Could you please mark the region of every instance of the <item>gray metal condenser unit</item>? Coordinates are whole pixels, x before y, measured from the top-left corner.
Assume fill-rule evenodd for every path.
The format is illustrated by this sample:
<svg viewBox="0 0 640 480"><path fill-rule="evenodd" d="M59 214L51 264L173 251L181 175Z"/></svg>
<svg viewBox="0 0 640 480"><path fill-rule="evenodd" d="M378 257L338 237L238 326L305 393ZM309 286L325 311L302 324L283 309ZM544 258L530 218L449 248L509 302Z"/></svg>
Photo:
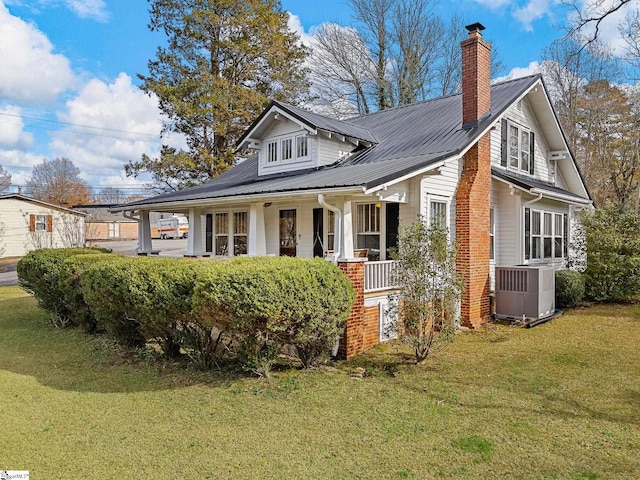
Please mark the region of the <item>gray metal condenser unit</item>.
<svg viewBox="0 0 640 480"><path fill-rule="evenodd" d="M495 267L495 310L497 318L532 319L540 319L552 315L555 311L555 271L553 267L545 266L536 267L528 266L518 266L514 267Z"/></svg>

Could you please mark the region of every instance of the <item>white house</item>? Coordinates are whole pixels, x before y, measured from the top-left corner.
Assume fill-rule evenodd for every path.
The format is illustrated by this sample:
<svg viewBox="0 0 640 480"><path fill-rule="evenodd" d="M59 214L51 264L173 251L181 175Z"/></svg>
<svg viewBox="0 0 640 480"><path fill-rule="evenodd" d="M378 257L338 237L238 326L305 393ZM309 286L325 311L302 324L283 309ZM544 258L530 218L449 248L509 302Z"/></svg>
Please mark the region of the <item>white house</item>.
<svg viewBox="0 0 640 480"><path fill-rule="evenodd" d="M458 246L458 270L465 282L461 310L463 324L474 327L488 319L495 266L540 265L564 266L573 225L581 209L592 203L555 114L541 76L535 75L489 85L490 45L481 37L482 24L468 25L469 38L461 43L463 58L463 93L435 99L342 121L273 101L246 131L238 146L255 151L255 155L204 185L120 206L138 216L140 232L139 252L150 253L149 211L182 211L190 216L189 256L266 255L333 256L352 279L364 274L364 291L347 328L347 356L367 348L383 337L378 321L382 317L390 250L397 245L398 226L413 222L419 215L448 227ZM367 255L364 264L358 256Z"/></svg>
<svg viewBox="0 0 640 480"><path fill-rule="evenodd" d="M80 247L84 245L85 228L84 213L47 203L19 194L0 195L0 257L21 257L33 249L44 248Z"/></svg>

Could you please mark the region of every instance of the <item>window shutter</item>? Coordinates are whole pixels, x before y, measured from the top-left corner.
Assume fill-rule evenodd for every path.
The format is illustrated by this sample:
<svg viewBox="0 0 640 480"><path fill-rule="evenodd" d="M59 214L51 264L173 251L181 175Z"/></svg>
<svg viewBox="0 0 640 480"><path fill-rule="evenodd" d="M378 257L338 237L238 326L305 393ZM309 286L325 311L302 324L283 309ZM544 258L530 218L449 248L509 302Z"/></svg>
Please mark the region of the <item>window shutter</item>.
<svg viewBox="0 0 640 480"><path fill-rule="evenodd" d="M47 215L46 220L46 226L47 232L52 232L52 215Z"/></svg>
<svg viewBox="0 0 640 480"><path fill-rule="evenodd" d="M501 137L501 166L507 167L507 155L508 157L507 138L508 128L506 119L501 119L501 132L502 130Z"/></svg>
<svg viewBox="0 0 640 480"><path fill-rule="evenodd" d="M29 232L35 232L35 216L34 214L30 214L29 223Z"/></svg>
<svg viewBox="0 0 640 480"><path fill-rule="evenodd" d="M530 164L529 169L530 169L529 173L533 175L534 174L535 156L535 147L534 132L530 132Z"/></svg>

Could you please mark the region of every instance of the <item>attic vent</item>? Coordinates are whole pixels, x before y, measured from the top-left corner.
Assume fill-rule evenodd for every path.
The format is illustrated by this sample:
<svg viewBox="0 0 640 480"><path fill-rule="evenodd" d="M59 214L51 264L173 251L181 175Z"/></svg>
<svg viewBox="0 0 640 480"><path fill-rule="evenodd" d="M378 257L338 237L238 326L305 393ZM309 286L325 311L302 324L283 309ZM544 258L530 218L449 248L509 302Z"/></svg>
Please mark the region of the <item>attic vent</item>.
<svg viewBox="0 0 640 480"><path fill-rule="evenodd" d="M516 107L518 111L522 112L522 100L519 100L516 105Z"/></svg>

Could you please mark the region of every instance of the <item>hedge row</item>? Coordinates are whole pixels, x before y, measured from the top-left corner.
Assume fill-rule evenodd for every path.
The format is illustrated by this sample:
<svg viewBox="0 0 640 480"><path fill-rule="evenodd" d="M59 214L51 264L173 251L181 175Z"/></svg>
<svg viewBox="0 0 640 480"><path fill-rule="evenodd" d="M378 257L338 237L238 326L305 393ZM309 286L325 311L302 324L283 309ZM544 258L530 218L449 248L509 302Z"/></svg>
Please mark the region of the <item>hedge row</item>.
<svg viewBox="0 0 640 480"><path fill-rule="evenodd" d="M78 326L90 333L104 331L126 346L137 347L150 341L157 342L165 355L174 356L184 352L201 367L210 368L223 352L233 352L245 368L265 376L285 346L289 345L304 366L312 366L329 353L343 329L354 299L352 286L346 276L334 265L321 259L310 259L275 257L247 257L220 261L160 258L127 258L90 249L67 249L63 250L39 250L30 253L19 262L18 273L21 285L36 296L40 305L58 319L57 324Z"/></svg>

